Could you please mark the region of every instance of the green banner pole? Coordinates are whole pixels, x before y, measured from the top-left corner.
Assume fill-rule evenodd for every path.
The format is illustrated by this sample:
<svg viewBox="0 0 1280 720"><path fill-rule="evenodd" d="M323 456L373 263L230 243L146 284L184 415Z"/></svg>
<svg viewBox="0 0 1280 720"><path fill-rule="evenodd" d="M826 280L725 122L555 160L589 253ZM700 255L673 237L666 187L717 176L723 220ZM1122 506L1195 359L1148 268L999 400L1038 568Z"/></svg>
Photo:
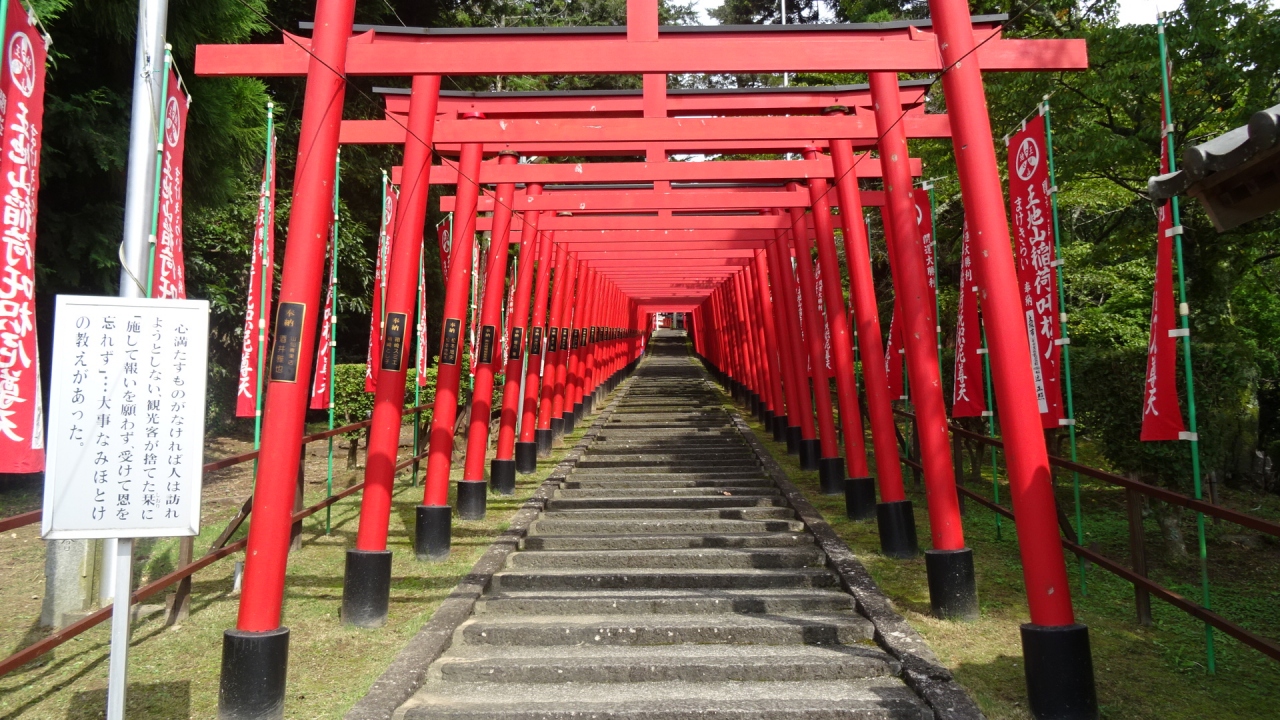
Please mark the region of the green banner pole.
<svg viewBox="0 0 1280 720"><path fill-rule="evenodd" d="M1171 200L1173 226L1170 231L1174 242L1179 296L1179 321L1188 410L1188 430L1183 437L1189 441L1195 499L1202 500L1202 488L1198 433L1191 351L1192 347L1189 329L1189 307L1187 301L1179 198L1175 196ZM1176 170L1175 138L1172 116L1168 54L1163 12L1158 15L1157 30L1159 43L1163 106L1162 142L1166 143L1170 173ZM1199 558L1201 574L1202 606L1211 609L1211 596L1207 560L1207 549L1204 514L1197 511L1196 516ZM1217 672L1213 628L1206 622L1205 632L1208 672L1212 674Z"/></svg>
<svg viewBox="0 0 1280 720"><path fill-rule="evenodd" d="M420 253L419 262L419 287L417 307L418 321L418 337L414 387L414 418L412 455L416 456L419 451L419 437L421 422L421 388L422 378L417 376L422 370L424 365L423 361L425 349L421 341L422 335L422 327L426 321L425 314L424 293L421 289L425 282L425 253ZM419 472L419 462L415 460L412 465L411 482L411 487L416 486Z"/></svg>
<svg viewBox="0 0 1280 720"><path fill-rule="evenodd" d="M329 353L328 412L328 430L333 430L335 426L336 338L338 307L337 271L339 244L339 215L340 147L335 160L334 190L332 206L333 214L331 229L329 290L332 295L332 313L330 321L329 347L322 351ZM332 435L328 439L326 485L326 497L331 497L333 492L334 460L334 439ZM325 531L327 536L331 531L331 506L326 506Z"/></svg>
<svg viewBox="0 0 1280 720"><path fill-rule="evenodd" d="M256 377L254 436L254 450L261 449L261 427L264 401L263 390L264 351L267 319L263 311L272 288L269 280L271 267L268 259L271 254L267 252L267 229L270 225L274 210L270 191L275 167L272 161L274 150L274 104L268 101L267 108L266 147L264 180L260 196L260 202L263 209L263 227L262 266L260 270L260 292L258 310L257 366ZM257 458L255 458L254 469L256 478Z"/></svg>
<svg viewBox="0 0 1280 720"><path fill-rule="evenodd" d="M165 133L168 78L172 62L171 45L165 43L164 76L161 84L160 99L161 116L158 123L156 151L155 178L153 192L153 206L151 232L148 241L149 245L146 287L146 298L152 298L154 290L154 280L155 260L158 247L158 220L160 209L160 198L162 182L163 153ZM7 12L7 6L3 9Z"/></svg>
<svg viewBox="0 0 1280 720"><path fill-rule="evenodd" d="M985 383L985 392L988 409L984 412L987 422L988 436L995 440L997 434L997 426L995 417L992 378L985 327L985 323L980 322L984 373ZM998 505L1000 501L998 459L997 450L994 445L990 448L991 458L993 497L993 502ZM994 515L997 541L1002 539L1002 516L997 511Z"/></svg>
<svg viewBox="0 0 1280 720"><path fill-rule="evenodd" d="M1046 142L1052 218L1054 234L1054 261L1058 267L1057 278L1057 291L1059 303L1060 340L1063 362L1063 372L1066 394L1066 418L1059 422L1067 427L1072 462L1078 462L1078 454L1070 356L1070 340L1066 308L1065 287L1062 269L1061 234L1057 196L1059 191L1057 185L1049 96L1045 95L1040 110L1045 120ZM1081 547L1085 545L1079 472L1073 471L1072 476L1076 526L1076 541ZM1087 563L1083 557L1078 557L1078 566L1080 579L1081 595L1088 595L1086 573Z"/></svg>

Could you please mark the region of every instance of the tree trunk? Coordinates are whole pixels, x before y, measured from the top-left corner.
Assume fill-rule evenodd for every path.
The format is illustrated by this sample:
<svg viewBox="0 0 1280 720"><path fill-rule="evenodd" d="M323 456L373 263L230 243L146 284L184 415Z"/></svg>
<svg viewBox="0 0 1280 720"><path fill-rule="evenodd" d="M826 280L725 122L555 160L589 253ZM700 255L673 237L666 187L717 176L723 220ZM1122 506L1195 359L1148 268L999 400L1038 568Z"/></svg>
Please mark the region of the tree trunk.
<svg viewBox="0 0 1280 720"><path fill-rule="evenodd" d="M1169 560L1177 562L1187 561L1189 557L1186 547L1185 540L1180 524L1183 509L1161 502L1153 503L1161 531L1166 556Z"/></svg>
<svg viewBox="0 0 1280 720"><path fill-rule="evenodd" d="M345 467L349 470L357 470L358 463L359 435L353 435L350 439Z"/></svg>

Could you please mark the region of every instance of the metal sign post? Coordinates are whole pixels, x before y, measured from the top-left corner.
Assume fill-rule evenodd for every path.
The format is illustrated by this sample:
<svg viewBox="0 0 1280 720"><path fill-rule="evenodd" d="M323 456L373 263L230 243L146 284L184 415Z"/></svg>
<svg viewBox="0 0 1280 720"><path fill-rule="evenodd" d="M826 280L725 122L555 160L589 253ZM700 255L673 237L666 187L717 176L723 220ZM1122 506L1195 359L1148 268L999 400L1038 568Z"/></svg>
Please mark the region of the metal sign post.
<svg viewBox="0 0 1280 720"><path fill-rule="evenodd" d="M57 378L50 391L49 450L45 478L42 536L46 539L113 539L115 572L108 688L108 720L124 719L130 622L133 538L195 536L199 530L208 328L207 301L73 296L58 296L55 315L52 377Z"/></svg>

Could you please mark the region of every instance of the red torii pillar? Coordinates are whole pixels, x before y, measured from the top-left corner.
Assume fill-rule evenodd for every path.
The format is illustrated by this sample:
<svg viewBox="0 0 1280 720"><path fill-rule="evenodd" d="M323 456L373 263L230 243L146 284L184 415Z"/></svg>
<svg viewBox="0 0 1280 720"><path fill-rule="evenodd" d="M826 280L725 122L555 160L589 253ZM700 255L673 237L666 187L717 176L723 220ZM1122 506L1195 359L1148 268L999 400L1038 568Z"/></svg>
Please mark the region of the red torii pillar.
<svg viewBox="0 0 1280 720"><path fill-rule="evenodd" d="M475 369L470 415L466 438L466 451L463 475L457 486L457 501L459 518L470 520L484 519L486 509L487 487L484 477L484 461L488 443L495 368L502 360L497 354L505 282L514 191L514 183L499 183L496 191L491 237L488 246L483 297L481 301L476 356L471 359ZM499 165L514 165L519 161L515 152L499 152Z"/></svg>
<svg viewBox="0 0 1280 720"><path fill-rule="evenodd" d="M807 440L812 441L815 436L814 419L807 370L807 354L801 341L799 312L797 306L796 287L791 266L792 256L784 231L778 231L773 242L769 243L766 250L771 265L770 274L781 302L774 305L782 311L776 317L782 321L779 325L780 342L779 352L785 356L784 363L788 372L789 381L786 386L788 403L787 410L788 425L785 438L789 454L798 454L801 443ZM808 470L814 470L817 466L810 466Z"/></svg>
<svg viewBox="0 0 1280 720"><path fill-rule="evenodd" d="M907 161L907 141L898 118L902 111L896 73L869 73L875 110L886 196L885 217L888 221L891 269L895 288L895 301L900 303L908 373L921 450L933 548L925 553L933 615L944 618L976 619L979 613L971 550L965 547L958 497L950 455L948 427L935 338L936 312L930 297L922 240L916 218L912 182Z"/></svg>
<svg viewBox="0 0 1280 720"><path fill-rule="evenodd" d="M522 404L520 427L520 440L516 443L515 452L516 470L524 475L535 472L540 445L536 433L538 426L539 381L541 377L546 356L544 333L547 317L554 243L554 231L542 233L539 241L537 277L529 328L529 347ZM549 449L551 440L548 436L545 446Z"/></svg>
<svg viewBox="0 0 1280 720"><path fill-rule="evenodd" d="M807 182L810 194L823 290L827 324L829 332L846 457L844 473L838 462L823 461L824 467L820 468L821 489L827 495L843 494L846 482L867 476L867 463L860 410L858 406L852 351L852 339L849 334L839 268L830 215L830 204L827 198L829 187L825 179L811 179ZM803 152L805 159L815 159L819 153L817 147L806 147Z"/></svg>
<svg viewBox="0 0 1280 720"><path fill-rule="evenodd" d="M1021 630L1030 709L1038 717L1096 719L1098 710L1087 627L1075 621L1056 519L1056 508L1046 447L1041 429L1028 345L1012 253L1007 219L980 68L974 56L975 42L965 0L929 0L945 68L941 81L951 116L953 141L964 206L973 223L971 230L992 365L994 390L1002 417L1008 474L1031 619Z"/></svg>
<svg viewBox="0 0 1280 720"><path fill-rule="evenodd" d="M455 219L461 221L454 236L446 287L441 338L441 352L437 367L436 393L429 435L429 445L423 504L416 509L415 536L415 552L419 560L441 561L447 558L450 550L452 509L448 504L448 488L456 420L468 293L471 275L472 245L476 224L476 209L479 193L478 180L482 155L482 145L470 143L461 148Z"/></svg>
<svg viewBox="0 0 1280 720"><path fill-rule="evenodd" d="M365 482L355 548L347 550L343 587L342 622L362 627L379 627L385 623L389 599L392 555L386 547L397 452L401 430L405 382L413 316L417 298L418 271L429 190L431 151L430 144L439 96L440 76L415 76L406 139L400 197L387 276L386 319L380 367L368 443Z"/></svg>
<svg viewBox="0 0 1280 720"><path fill-rule="evenodd" d="M517 418L521 408L521 374L525 359L526 331L528 327L535 262L535 253L540 253L539 230L540 211L523 212L523 225L518 253L518 268L513 307L509 309L508 321L509 335L509 352L505 370L499 432L495 459L490 464L490 483L494 491L503 495L514 495L518 458L518 449L516 440ZM530 184L525 192L529 195L541 195L542 185ZM541 356L540 352L535 356L530 345L529 364L533 366L533 358Z"/></svg>
<svg viewBox="0 0 1280 720"><path fill-rule="evenodd" d="M841 461L835 437L834 421L829 389L829 375L826 366L824 340L824 323L818 307L812 257L812 242L809 236L806 213L802 209L794 208L789 211L793 223L786 232L793 240L795 250L796 274L803 311L802 317L804 342L802 349L807 346L812 383L813 403L817 416L819 438L800 445L800 460L802 469L817 469L821 473L823 467L839 469Z"/></svg>
<svg viewBox="0 0 1280 720"><path fill-rule="evenodd" d="M281 367L273 360L267 383L262 427L264 439L255 479L254 521L250 524L242 596L236 627L224 633L218 712L222 718L283 717L290 630L280 624L297 475L309 388L300 378L313 363L316 344L316 323L332 209L332 193L345 88L346 46L353 27L354 0L330 0L318 4L302 114L291 219L285 249L278 312L301 312L301 329L294 337L283 334L277 322L275 352L281 352ZM286 362L290 354L297 363Z"/></svg>
<svg viewBox="0 0 1280 720"><path fill-rule="evenodd" d="M857 339L862 359L864 385L877 469L877 480L855 479L846 484L846 512L851 519L877 519L882 554L901 558L914 557L918 551L914 514L904 492L892 407L885 368L883 344L870 260L868 240L851 141L841 140L831 142L832 160L836 177L854 318L858 328ZM875 484L880 490L880 504L875 503Z"/></svg>
<svg viewBox="0 0 1280 720"><path fill-rule="evenodd" d="M555 437L563 431L563 418L553 417L553 398L555 387L556 368L559 362L559 327L563 312L570 261L566 246L560 245L556 249L555 275L546 335L547 343L541 376L541 387L537 426L535 436L538 457L549 457Z"/></svg>

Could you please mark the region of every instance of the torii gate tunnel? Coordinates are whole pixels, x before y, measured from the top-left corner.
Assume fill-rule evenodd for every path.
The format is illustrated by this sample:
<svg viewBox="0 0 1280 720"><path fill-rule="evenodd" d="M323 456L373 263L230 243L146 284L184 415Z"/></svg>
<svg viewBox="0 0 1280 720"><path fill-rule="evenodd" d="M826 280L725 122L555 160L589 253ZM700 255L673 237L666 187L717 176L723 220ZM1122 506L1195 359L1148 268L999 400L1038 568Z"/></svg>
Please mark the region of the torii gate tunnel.
<svg viewBox="0 0 1280 720"><path fill-rule="evenodd" d="M850 25L658 27L657 0L628 0L626 27L525 30L354 27L354 0L318 0L311 38L286 34L281 44L199 46L195 70L202 75L307 76L280 300L306 309L298 364L313 362L338 144L403 144L399 201L387 274L385 312L412 317L430 184L457 186L440 204L456 216L449 263L424 497L417 511L414 545L419 560L441 560L450 554L449 485L475 232L491 232L477 325L492 349L505 309L509 352L478 354L462 479L456 483L456 510L463 519L483 517L487 488L511 494L517 472L527 473L637 363L656 312L687 313L696 353L820 479L824 493L846 493L852 516L877 519L884 554L912 558L918 551L913 509L903 490L863 206L881 207L924 468L931 549L925 552L933 613L957 621L977 616L972 550L966 548L953 475L929 281L911 186L921 164L909 156L909 138L952 138L979 284L1030 613L1022 635L1030 707L1039 718L1097 716L1087 629L1073 613L981 72L1086 69L1084 41L1003 39L999 17L971 17L964 0L929 0L932 20ZM219 713L224 718L282 717L289 630L280 625L296 474L308 396L302 384L269 381L238 625L225 633ZM370 435L358 536L347 557L341 618L352 626L379 627L386 619L392 566L387 540L408 346L382 360ZM643 76L642 92L441 93L441 75L628 74ZM668 91L668 73L774 73L782 72L866 72L869 85L741 91ZM383 90L387 113L382 120L341 120L347 77L354 75L411 77L411 90ZM496 456L486 485L484 462L495 377L504 377ZM940 76L948 114L927 113L923 96L934 81L898 81L901 72ZM871 477L854 374L855 326L876 476ZM725 153L788 155L788 160L676 161L672 157ZM846 309L833 222L839 221L852 301ZM520 163L530 156L637 158L633 161ZM518 246L512 303L502 307L510 244ZM860 190L858 178L882 178L883 191ZM830 336L830 371L823 336Z"/></svg>

